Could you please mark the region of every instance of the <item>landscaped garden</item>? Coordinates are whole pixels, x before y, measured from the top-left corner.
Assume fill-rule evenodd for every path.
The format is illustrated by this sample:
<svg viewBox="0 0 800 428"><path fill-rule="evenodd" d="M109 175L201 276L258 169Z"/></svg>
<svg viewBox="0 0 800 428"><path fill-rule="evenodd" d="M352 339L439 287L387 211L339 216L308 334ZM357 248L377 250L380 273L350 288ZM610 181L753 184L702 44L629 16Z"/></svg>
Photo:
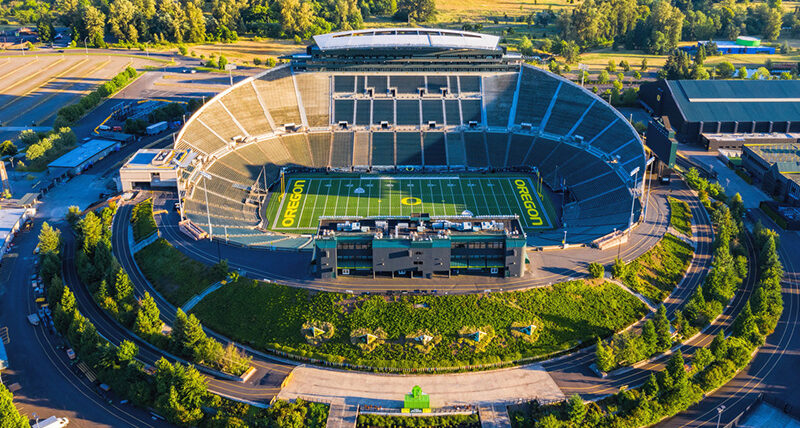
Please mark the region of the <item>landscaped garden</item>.
<svg viewBox="0 0 800 428"><path fill-rule="evenodd" d="M169 242L162 238L147 246L135 254L136 262L145 276L166 299L176 306L180 306L196 294L201 292L210 285L225 278L227 268L217 268L208 266L191 259L173 247Z"/></svg>
<svg viewBox="0 0 800 428"><path fill-rule="evenodd" d="M272 349L324 360L376 367L410 368L415 367L458 367L540 357L575 347L585 341L593 343L596 336L605 337L642 317L647 309L638 299L613 284L600 281L574 281L526 291L481 295L409 296L357 296L335 293L323 293L242 279L215 291L197 305L193 312L205 325L237 341L262 349Z"/></svg>
<svg viewBox="0 0 800 428"><path fill-rule="evenodd" d="M688 203L672 197L669 197L669 201L671 214L670 219L670 225L677 231L688 237L692 236L691 224L692 216Z"/></svg>
<svg viewBox="0 0 800 428"><path fill-rule="evenodd" d="M137 204L132 208L131 219L134 241L138 242L148 237L157 231L157 226L153 214L153 210L152 199L147 199Z"/></svg>
<svg viewBox="0 0 800 428"><path fill-rule="evenodd" d="M654 302L660 302L667 298L684 276L693 255L693 249L690 245L673 235L667 232L658 244L636 259L626 264L617 261L614 267L614 276L618 278L627 286Z"/></svg>

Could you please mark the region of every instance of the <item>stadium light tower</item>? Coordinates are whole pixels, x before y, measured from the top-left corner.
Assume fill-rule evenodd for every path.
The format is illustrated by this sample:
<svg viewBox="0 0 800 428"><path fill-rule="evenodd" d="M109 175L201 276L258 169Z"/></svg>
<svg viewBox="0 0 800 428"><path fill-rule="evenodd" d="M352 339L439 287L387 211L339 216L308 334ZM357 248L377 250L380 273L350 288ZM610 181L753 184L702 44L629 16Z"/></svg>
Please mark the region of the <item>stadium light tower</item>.
<svg viewBox="0 0 800 428"><path fill-rule="evenodd" d="M630 177L634 177L634 183L633 190L634 194L632 198L630 215L628 228L629 234L633 223L633 214L635 198L635 193L637 188L638 180L638 172L640 171L640 167L636 166L630 173Z"/></svg>
<svg viewBox="0 0 800 428"><path fill-rule="evenodd" d="M210 214L208 202L207 186L206 181L212 179L212 176L204 171L200 171L200 175L204 178L203 179L205 198L205 202L207 214L207 219L209 231L209 240L212 240L213 232L212 226L210 220Z"/></svg>

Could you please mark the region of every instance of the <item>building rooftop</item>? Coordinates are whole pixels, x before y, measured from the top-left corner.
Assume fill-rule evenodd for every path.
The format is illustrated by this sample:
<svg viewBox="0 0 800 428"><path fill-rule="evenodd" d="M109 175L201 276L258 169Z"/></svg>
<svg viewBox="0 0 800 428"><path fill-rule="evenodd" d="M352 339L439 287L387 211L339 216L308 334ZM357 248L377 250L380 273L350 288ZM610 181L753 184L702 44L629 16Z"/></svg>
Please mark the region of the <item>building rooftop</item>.
<svg viewBox="0 0 800 428"><path fill-rule="evenodd" d="M140 149L123 165L122 169L143 169L147 170L158 169L166 169L170 170L178 168L186 168L197 155L197 153L184 150L156 149Z"/></svg>
<svg viewBox="0 0 800 428"><path fill-rule="evenodd" d="M666 82L685 118L690 122L713 122L736 121L742 122L759 121L796 121L800 116L800 81L781 80L676 80Z"/></svg>
<svg viewBox="0 0 800 428"><path fill-rule="evenodd" d="M422 28L383 28L379 29L357 30L332 33L314 36L315 43L321 51L384 48L390 47L397 48L429 48L498 50L499 36L454 30Z"/></svg>
<svg viewBox="0 0 800 428"><path fill-rule="evenodd" d="M800 173L800 144L783 143L785 144L754 144L744 145L749 149L757 156L769 164L777 164L779 172L786 173Z"/></svg>
<svg viewBox="0 0 800 428"><path fill-rule="evenodd" d="M81 165L96 155L120 143L117 142L105 140L93 139L79 146L50 163L48 166L58 168L75 168Z"/></svg>
<svg viewBox="0 0 800 428"><path fill-rule="evenodd" d="M26 211L26 208L4 208L0 210L0 243L5 242L6 239L11 232L12 228L17 224Z"/></svg>
<svg viewBox="0 0 800 428"><path fill-rule="evenodd" d="M372 235L379 240L384 238L393 239L427 240L435 238L448 238L452 236L493 236L502 235L517 236L524 239L525 235L516 216L464 216L432 217L426 214L421 214L408 217L367 218L321 218L317 237L323 239L336 236L365 236Z"/></svg>

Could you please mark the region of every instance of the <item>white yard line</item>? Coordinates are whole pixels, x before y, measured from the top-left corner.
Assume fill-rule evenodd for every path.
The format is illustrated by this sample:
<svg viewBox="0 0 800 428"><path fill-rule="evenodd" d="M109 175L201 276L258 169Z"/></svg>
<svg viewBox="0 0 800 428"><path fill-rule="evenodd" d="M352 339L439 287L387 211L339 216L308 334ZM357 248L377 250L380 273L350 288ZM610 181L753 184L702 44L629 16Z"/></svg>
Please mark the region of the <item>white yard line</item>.
<svg viewBox="0 0 800 428"><path fill-rule="evenodd" d="M281 217L283 210L283 204L286 198L284 194L281 198L281 199L277 212L277 214L274 220L273 225L273 229L277 229L277 222L280 217ZM290 179L288 183L287 184L287 188L290 188L290 185L293 183L294 179Z"/></svg>

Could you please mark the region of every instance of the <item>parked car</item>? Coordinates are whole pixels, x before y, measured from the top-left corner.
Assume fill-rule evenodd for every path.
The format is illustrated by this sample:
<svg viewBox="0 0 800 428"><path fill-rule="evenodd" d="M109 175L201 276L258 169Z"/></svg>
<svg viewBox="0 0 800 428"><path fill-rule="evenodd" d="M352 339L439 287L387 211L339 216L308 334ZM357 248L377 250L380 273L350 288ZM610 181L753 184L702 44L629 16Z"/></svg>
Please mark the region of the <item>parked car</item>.
<svg viewBox="0 0 800 428"><path fill-rule="evenodd" d="M67 357L71 360L75 360L77 357L73 349L71 348L69 348L65 350Z"/></svg>

